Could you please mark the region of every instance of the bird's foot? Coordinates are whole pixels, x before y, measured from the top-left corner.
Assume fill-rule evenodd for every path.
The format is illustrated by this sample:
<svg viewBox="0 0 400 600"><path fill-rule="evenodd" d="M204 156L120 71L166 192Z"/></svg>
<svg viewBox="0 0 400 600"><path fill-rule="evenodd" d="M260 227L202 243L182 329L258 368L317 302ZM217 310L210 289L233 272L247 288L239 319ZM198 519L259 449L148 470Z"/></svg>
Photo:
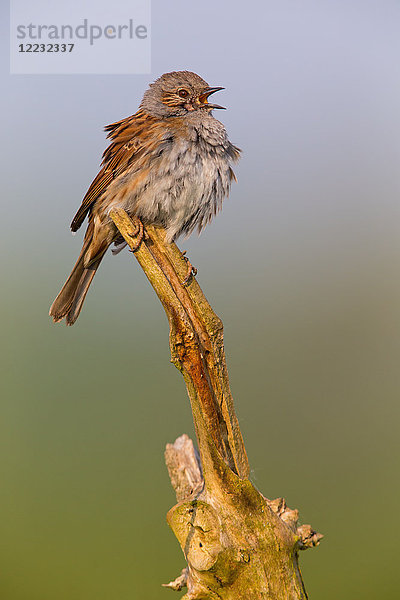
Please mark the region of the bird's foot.
<svg viewBox="0 0 400 600"><path fill-rule="evenodd" d="M182 283L183 286L187 286L192 276L195 276L197 273L197 268L194 267L191 263L187 256L185 256L186 252L185 250L184 252L182 252L184 258L187 264L187 272L185 277Z"/></svg>
<svg viewBox="0 0 400 600"><path fill-rule="evenodd" d="M131 220L134 227L132 231L129 235L133 238L136 238L134 246L130 248L130 252L136 252L139 248L145 236L143 224L141 220L137 217L132 217Z"/></svg>

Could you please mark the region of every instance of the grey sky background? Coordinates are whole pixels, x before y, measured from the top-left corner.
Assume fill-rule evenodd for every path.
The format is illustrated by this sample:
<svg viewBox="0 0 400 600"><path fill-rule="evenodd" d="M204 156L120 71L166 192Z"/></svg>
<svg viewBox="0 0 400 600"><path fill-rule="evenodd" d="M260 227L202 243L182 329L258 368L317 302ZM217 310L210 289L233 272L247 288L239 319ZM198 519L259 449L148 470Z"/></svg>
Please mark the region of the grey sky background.
<svg viewBox="0 0 400 600"><path fill-rule="evenodd" d="M178 242L199 269L198 280L225 325L226 345L233 391L256 485L269 497L285 496L290 506L300 508L301 518L327 535L320 548L300 557L310 598L394 597L397 575L393 559L399 531L395 518L386 514L399 492L398 457L400 326L400 118L400 2L387 0L227 2L152 1L152 74L125 76L9 76L7 4L2 2L1 123L3 376L3 506L5 547L0 559L4 575L2 597L9 600L162 598L161 582L176 577L184 562L163 517L174 501L162 463L163 444L185 431L192 433L191 417L183 384L168 362L166 319L129 253L103 261L77 326L71 329L51 325L47 309L77 258L83 235L70 236L69 223L96 171L106 144L102 126L135 112L147 85L166 70L195 70L212 85L224 85L218 101L229 109L216 115L225 123L232 141L244 150L236 171L238 180L221 214L200 237Z"/></svg>

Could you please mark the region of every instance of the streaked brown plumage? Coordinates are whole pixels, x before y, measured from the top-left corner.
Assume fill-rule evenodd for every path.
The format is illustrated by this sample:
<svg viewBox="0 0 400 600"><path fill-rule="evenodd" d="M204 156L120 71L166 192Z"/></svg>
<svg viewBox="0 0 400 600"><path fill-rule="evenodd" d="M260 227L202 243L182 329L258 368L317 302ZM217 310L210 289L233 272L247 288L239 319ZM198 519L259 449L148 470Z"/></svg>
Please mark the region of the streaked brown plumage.
<svg viewBox="0 0 400 600"><path fill-rule="evenodd" d="M136 114L106 127L111 143L104 153L101 169L89 188L71 224L72 231L76 232L88 215L89 222L81 252L70 276L50 308L50 314L57 323L65 317L67 325L72 325L78 317L90 284L105 253L112 243L118 244L122 239L109 216L110 209L120 207L145 222L165 226L168 242L183 233L189 235L196 227L200 232L221 207L223 197L227 195L234 175L230 165L239 158L239 150L228 141L224 126L211 115L212 108L223 108L207 103L209 95L222 88L212 88L196 74L185 71L165 74L149 87Z"/></svg>

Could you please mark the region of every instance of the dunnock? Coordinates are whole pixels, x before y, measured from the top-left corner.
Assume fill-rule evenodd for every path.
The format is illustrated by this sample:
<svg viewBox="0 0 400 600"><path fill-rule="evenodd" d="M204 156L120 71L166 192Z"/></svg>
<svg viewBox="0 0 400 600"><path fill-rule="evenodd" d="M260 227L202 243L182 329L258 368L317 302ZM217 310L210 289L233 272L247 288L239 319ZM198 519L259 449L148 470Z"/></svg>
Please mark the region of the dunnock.
<svg viewBox="0 0 400 600"><path fill-rule="evenodd" d="M224 197L228 195L231 182L235 177L230 164L238 159L240 150L229 142L224 125L212 116L212 110L224 107L208 102L209 95L224 88L210 86L197 74L186 71L166 73L149 86L136 113L105 128L112 142L103 154L102 168L90 186L71 224L72 232L77 231L87 215L89 221L80 255L68 279L50 308L50 314L55 322L66 318L67 325L72 325L79 316L86 294L104 254L112 243L119 244L122 238L108 213L115 208L123 208L131 216L136 216L145 224L156 224L165 227L167 243L182 234L189 235L196 227L199 233L220 209Z"/></svg>

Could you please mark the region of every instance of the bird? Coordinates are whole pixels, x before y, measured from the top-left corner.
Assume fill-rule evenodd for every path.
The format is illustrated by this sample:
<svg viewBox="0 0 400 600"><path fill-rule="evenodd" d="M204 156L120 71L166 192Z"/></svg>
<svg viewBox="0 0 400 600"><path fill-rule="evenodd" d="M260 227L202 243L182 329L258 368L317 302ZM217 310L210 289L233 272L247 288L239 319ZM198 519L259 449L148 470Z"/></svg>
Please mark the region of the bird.
<svg viewBox="0 0 400 600"><path fill-rule="evenodd" d="M76 322L93 278L108 248L114 243L116 254L123 245L123 239L110 216L112 209L124 209L130 217L139 219L140 223L160 226L165 229L165 240L169 244L182 234L187 237L196 229L200 232L221 209L223 200L229 193L232 181L237 181L232 166L239 158L241 150L229 141L224 125L212 115L212 110L225 108L209 102L209 96L225 88L209 86L203 78L191 71L175 71L164 74L149 85L136 113L105 127L110 144L103 153L100 171L91 184L70 226L75 233L88 216L88 223L82 249L70 275L51 306L49 313L55 323L65 319L67 326Z"/></svg>

